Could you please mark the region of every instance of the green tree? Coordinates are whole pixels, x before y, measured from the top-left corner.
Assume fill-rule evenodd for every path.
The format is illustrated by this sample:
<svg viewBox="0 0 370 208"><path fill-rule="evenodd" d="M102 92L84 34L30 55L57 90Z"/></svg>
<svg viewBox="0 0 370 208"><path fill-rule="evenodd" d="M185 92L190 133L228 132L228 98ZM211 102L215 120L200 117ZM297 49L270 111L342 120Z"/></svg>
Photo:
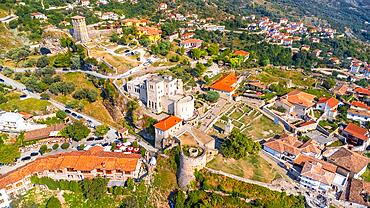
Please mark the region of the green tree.
<svg viewBox="0 0 370 208"><path fill-rule="evenodd" d="M87 137L90 133L90 129L87 127L81 122L76 122L74 123L69 125L62 130L62 135L68 138L72 138L74 140L79 141Z"/></svg>
<svg viewBox="0 0 370 208"><path fill-rule="evenodd" d="M100 125L96 127L95 131L95 135L99 137L101 137L107 134L109 130L109 126L104 124L102 125Z"/></svg>
<svg viewBox="0 0 370 208"><path fill-rule="evenodd" d="M40 68L41 68L45 67L49 65L49 60L47 56L41 56L37 61L36 66Z"/></svg>
<svg viewBox="0 0 370 208"><path fill-rule="evenodd" d="M60 110L56 112L56 117L63 120L67 117L67 113L65 111L61 110Z"/></svg>
<svg viewBox="0 0 370 208"><path fill-rule="evenodd" d="M20 157L21 154L20 154L18 146L14 145L8 145L0 144L0 163L6 164L10 164L14 162L15 162L16 158Z"/></svg>
<svg viewBox="0 0 370 208"><path fill-rule="evenodd" d="M68 149L70 145L69 143L63 143L61 146L62 149Z"/></svg>
<svg viewBox="0 0 370 208"><path fill-rule="evenodd" d="M54 144L52 147L53 150L55 150L59 148L59 144Z"/></svg>
<svg viewBox="0 0 370 208"><path fill-rule="evenodd" d="M220 94L218 92L214 91L208 91L207 94L205 94L204 98L208 101L213 103L216 102L217 102L218 98L219 100Z"/></svg>
<svg viewBox="0 0 370 208"><path fill-rule="evenodd" d="M323 87L324 87L328 90L335 86L336 82L335 79L334 79L331 77L327 79L323 82Z"/></svg>
<svg viewBox="0 0 370 208"><path fill-rule="evenodd" d="M207 48L207 52L208 50L209 55L217 55L219 52L219 47L217 43L214 43L210 44Z"/></svg>
<svg viewBox="0 0 370 208"><path fill-rule="evenodd" d="M90 180L88 179L83 180L82 183L82 188L84 196L88 199L93 200L98 200L102 198L106 195L108 180L100 177Z"/></svg>
<svg viewBox="0 0 370 208"><path fill-rule="evenodd" d="M41 146L39 150L39 151L41 154L45 154L46 153L48 148L46 144L45 144Z"/></svg>
<svg viewBox="0 0 370 208"><path fill-rule="evenodd" d="M49 94L45 93L41 93L40 95L41 99L47 100L51 99L50 98Z"/></svg>
<svg viewBox="0 0 370 208"><path fill-rule="evenodd" d="M61 202L55 197L53 196L49 198L46 204L46 208L61 208Z"/></svg>
<svg viewBox="0 0 370 208"><path fill-rule="evenodd" d="M250 154L256 154L260 151L261 147L259 143L254 141L238 130L234 129L231 133L227 138L225 142L221 145L221 152L225 157L230 158L239 159L244 158Z"/></svg>

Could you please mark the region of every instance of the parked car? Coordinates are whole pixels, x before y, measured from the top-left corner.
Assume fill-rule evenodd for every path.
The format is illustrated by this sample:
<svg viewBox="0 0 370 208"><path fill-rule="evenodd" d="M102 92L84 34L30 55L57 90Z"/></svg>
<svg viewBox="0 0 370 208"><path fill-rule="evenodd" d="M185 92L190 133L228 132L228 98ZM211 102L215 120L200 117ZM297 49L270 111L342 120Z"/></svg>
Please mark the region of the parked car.
<svg viewBox="0 0 370 208"><path fill-rule="evenodd" d="M30 155L31 157L39 155L39 152L32 152Z"/></svg>
<svg viewBox="0 0 370 208"><path fill-rule="evenodd" d="M89 141L94 141L96 139L94 137L90 137L86 140Z"/></svg>
<svg viewBox="0 0 370 208"><path fill-rule="evenodd" d="M70 114L74 117L77 117L77 114L75 113Z"/></svg>
<svg viewBox="0 0 370 208"><path fill-rule="evenodd" d="M4 80L0 78L0 82L4 82Z"/></svg>
<svg viewBox="0 0 370 208"><path fill-rule="evenodd" d="M26 161L31 159L31 156L27 156L25 157L24 157L20 160L22 161Z"/></svg>
<svg viewBox="0 0 370 208"><path fill-rule="evenodd" d="M79 119L80 119L84 118L80 115L75 116Z"/></svg>
<svg viewBox="0 0 370 208"><path fill-rule="evenodd" d="M97 141L102 140L105 138L103 137L97 137L95 140Z"/></svg>
<svg viewBox="0 0 370 208"><path fill-rule="evenodd" d="M26 94L22 94L21 96L20 94L20 98L27 98L27 95Z"/></svg>
<svg viewBox="0 0 370 208"><path fill-rule="evenodd" d="M71 112L71 111L67 109L66 108L65 113L70 114Z"/></svg>

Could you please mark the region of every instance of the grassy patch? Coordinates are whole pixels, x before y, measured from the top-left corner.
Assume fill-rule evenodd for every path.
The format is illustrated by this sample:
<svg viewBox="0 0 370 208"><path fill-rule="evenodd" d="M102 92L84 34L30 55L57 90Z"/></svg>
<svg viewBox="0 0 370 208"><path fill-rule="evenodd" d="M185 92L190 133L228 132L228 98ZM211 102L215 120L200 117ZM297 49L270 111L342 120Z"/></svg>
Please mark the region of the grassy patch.
<svg viewBox="0 0 370 208"><path fill-rule="evenodd" d="M316 80L305 75L301 72L297 71L289 71L276 68L265 68L264 70L255 77L251 77L251 79L256 79L266 84L270 84L274 82L286 83L289 79L290 80L296 85L301 86L305 86L309 87L314 85L313 84L317 81Z"/></svg>
<svg viewBox="0 0 370 208"><path fill-rule="evenodd" d="M210 173L206 171L202 171L197 174L200 186L206 190L215 190L224 192L250 199L254 199L261 203L261 207L272 207L289 208L294 207L298 208L304 207L304 196L296 196L288 195L284 192L273 191L267 188L252 184L246 183L239 181L223 176L215 174Z"/></svg>
<svg viewBox="0 0 370 208"><path fill-rule="evenodd" d="M14 36L13 33L8 30L3 23L0 23L0 52L3 50L8 50L12 48L21 46L22 45L20 39Z"/></svg>
<svg viewBox="0 0 370 208"><path fill-rule="evenodd" d="M331 95L327 90L321 89L305 89L304 91L307 93L314 95L319 98L322 97L331 97Z"/></svg>
<svg viewBox="0 0 370 208"><path fill-rule="evenodd" d="M279 134L283 133L284 130L282 126L276 124L271 120L265 116L261 116L259 119L253 121L250 126L251 127L246 130L246 133L254 139L269 138L277 134Z"/></svg>
<svg viewBox="0 0 370 208"><path fill-rule="evenodd" d="M220 170L235 175L246 178L251 179L257 180L263 182L270 183L276 178L280 177L276 170L272 168L270 164L265 161L265 160L257 155L252 155L247 158L238 160L232 159L228 159L218 154L215 159L208 163L207 166L213 169Z"/></svg>
<svg viewBox="0 0 370 208"><path fill-rule="evenodd" d="M334 142L331 144L327 146L329 147L337 147L342 146L345 144L340 140L338 140Z"/></svg>
<svg viewBox="0 0 370 208"><path fill-rule="evenodd" d="M70 73L62 74L62 79L67 82L70 82L75 83L76 87L76 91L77 90L84 88L90 89L94 90L99 93L99 95L96 102L90 103L89 102L84 100L80 100L80 101L73 98L71 94L66 96L62 95L54 96L56 97L53 98L59 102L66 104L70 102L78 102L82 107L83 105L82 111L83 113L95 118L103 122L111 125L115 125L115 122L110 115L108 111L105 107L103 103L103 99L100 94L100 89L96 88L92 81L88 80L85 74L77 72L72 72Z"/></svg>
<svg viewBox="0 0 370 208"><path fill-rule="evenodd" d="M369 182L370 182L370 170L368 166L365 172L361 177L362 177L364 181Z"/></svg>
<svg viewBox="0 0 370 208"><path fill-rule="evenodd" d="M231 118L236 120L243 116L243 112L240 112L237 108L230 116Z"/></svg>
<svg viewBox="0 0 370 208"><path fill-rule="evenodd" d="M0 104L0 109L6 111L13 111L18 110L19 112L22 111L32 114L36 114L47 111L47 107L51 105L48 101L44 100L41 100L33 98L29 98L22 100L18 99L11 99L6 102L7 103Z"/></svg>
<svg viewBox="0 0 370 208"><path fill-rule="evenodd" d="M161 157L163 156L158 157L155 176L153 185L162 193L168 196L172 189L173 190L177 188L177 182L176 177L178 153L179 149L175 148L166 154L170 157L169 158Z"/></svg>

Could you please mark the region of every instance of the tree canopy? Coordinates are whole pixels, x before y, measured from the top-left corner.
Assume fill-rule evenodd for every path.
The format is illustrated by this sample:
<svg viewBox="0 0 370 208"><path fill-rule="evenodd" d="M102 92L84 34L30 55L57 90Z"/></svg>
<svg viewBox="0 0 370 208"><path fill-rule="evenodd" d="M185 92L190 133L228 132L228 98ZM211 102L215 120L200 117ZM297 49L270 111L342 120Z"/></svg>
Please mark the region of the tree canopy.
<svg viewBox="0 0 370 208"><path fill-rule="evenodd" d="M90 129L87 127L81 122L76 122L74 123L69 125L62 130L62 135L66 137L71 138L74 140L79 141L87 137L90 133Z"/></svg>
<svg viewBox="0 0 370 208"><path fill-rule="evenodd" d="M247 157L250 154L256 154L260 151L261 147L259 143L254 141L238 130L234 129L224 142L221 147L221 151L224 156L228 158L232 158L239 159Z"/></svg>

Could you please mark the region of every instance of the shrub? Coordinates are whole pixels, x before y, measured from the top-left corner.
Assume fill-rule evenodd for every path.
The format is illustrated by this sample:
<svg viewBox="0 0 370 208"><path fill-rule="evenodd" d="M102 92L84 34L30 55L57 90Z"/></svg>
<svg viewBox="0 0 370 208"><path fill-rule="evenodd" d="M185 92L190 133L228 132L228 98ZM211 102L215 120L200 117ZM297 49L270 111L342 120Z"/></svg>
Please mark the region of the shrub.
<svg viewBox="0 0 370 208"><path fill-rule="evenodd" d="M52 147L53 150L55 150L59 148L59 144L54 144Z"/></svg>
<svg viewBox="0 0 370 208"><path fill-rule="evenodd" d="M61 146L62 149L68 149L70 145L69 143L63 143Z"/></svg>

